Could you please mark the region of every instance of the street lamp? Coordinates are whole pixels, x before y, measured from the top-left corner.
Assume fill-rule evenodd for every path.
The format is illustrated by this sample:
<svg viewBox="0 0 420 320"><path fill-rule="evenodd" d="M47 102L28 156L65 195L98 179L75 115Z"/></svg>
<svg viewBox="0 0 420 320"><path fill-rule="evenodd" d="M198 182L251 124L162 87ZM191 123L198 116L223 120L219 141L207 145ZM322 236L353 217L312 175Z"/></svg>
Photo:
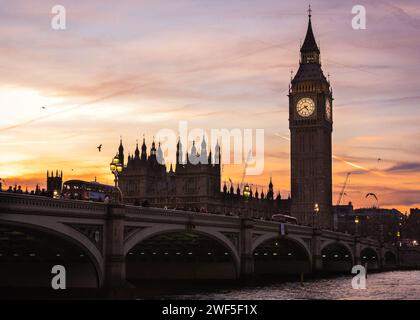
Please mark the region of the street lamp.
<svg viewBox="0 0 420 320"><path fill-rule="evenodd" d="M250 188L248 184L246 184L244 188L243 193L244 196L246 201L248 201L250 197L251 191L250 193Z"/></svg>
<svg viewBox="0 0 420 320"><path fill-rule="evenodd" d="M315 216L319 214L320 210L319 204L317 203L315 203L314 208L313 221L312 225L313 225L314 228L315 226Z"/></svg>
<svg viewBox="0 0 420 320"><path fill-rule="evenodd" d="M248 212L249 210L248 206L248 202L250 198L251 194L251 192L250 188L248 184L247 183L244 187L243 191L243 195L245 199L246 207L246 214L248 217Z"/></svg>
<svg viewBox="0 0 420 320"><path fill-rule="evenodd" d="M358 217L357 215L354 221L355 223L355 232L357 236L358 234L358 226L360 222L359 218Z"/></svg>
<svg viewBox="0 0 420 320"><path fill-rule="evenodd" d="M115 188L119 191L118 184L118 178L123 169L123 167L122 163L120 163L119 157L116 155L112 160L110 164L110 169L114 177Z"/></svg>

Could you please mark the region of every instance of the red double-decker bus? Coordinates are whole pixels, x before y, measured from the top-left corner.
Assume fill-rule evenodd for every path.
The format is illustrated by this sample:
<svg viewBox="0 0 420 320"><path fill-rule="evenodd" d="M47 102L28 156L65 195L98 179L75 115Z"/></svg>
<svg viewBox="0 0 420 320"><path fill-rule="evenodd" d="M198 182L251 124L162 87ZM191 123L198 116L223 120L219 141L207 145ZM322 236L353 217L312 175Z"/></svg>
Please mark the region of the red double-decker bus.
<svg viewBox="0 0 420 320"><path fill-rule="evenodd" d="M95 182L88 182L80 180L69 180L64 183L63 186L62 194L66 199L70 199L90 201L104 202L108 196L108 199L113 199L117 197L120 193L118 189L113 186L103 184Z"/></svg>

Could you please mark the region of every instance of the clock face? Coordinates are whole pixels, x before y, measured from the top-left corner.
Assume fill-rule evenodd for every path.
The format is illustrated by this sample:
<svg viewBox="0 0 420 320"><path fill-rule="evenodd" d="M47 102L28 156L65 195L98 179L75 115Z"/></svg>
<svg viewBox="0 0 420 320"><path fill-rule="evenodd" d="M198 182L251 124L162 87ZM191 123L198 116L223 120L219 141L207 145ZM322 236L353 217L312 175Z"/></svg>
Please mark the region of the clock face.
<svg viewBox="0 0 420 320"><path fill-rule="evenodd" d="M310 98L302 98L297 104L296 109L298 113L301 117L307 117L311 116L314 113L315 109L315 102Z"/></svg>
<svg viewBox="0 0 420 320"><path fill-rule="evenodd" d="M326 101L326 110L325 108L326 114L326 118L329 120L331 120L332 111L331 106L330 100L328 98Z"/></svg>

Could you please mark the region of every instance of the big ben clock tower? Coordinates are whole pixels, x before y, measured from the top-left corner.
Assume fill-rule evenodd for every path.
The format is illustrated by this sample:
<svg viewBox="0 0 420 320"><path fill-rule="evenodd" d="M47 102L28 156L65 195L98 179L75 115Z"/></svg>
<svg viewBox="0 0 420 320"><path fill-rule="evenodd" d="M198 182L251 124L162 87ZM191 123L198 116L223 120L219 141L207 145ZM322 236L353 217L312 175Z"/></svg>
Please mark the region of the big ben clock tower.
<svg viewBox="0 0 420 320"><path fill-rule="evenodd" d="M313 34L311 18L311 11L309 7L309 22L306 37L300 51L300 64L299 69L291 82L289 93L289 124L291 135L291 190L292 196L291 213L303 224L326 228L331 228L333 224L332 203L332 92L329 82L323 73L320 60L320 51Z"/></svg>

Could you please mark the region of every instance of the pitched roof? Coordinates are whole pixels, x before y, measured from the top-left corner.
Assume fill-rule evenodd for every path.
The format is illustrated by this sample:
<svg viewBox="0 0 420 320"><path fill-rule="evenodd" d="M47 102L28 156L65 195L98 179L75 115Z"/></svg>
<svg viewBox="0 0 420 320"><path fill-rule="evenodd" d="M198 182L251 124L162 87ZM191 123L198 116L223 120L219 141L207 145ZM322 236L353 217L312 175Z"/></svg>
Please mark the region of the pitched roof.
<svg viewBox="0 0 420 320"><path fill-rule="evenodd" d="M320 53L320 51L316 42L312 28L311 17L309 17L309 20L308 27L305 39L303 44L301 48L301 52L315 52Z"/></svg>

